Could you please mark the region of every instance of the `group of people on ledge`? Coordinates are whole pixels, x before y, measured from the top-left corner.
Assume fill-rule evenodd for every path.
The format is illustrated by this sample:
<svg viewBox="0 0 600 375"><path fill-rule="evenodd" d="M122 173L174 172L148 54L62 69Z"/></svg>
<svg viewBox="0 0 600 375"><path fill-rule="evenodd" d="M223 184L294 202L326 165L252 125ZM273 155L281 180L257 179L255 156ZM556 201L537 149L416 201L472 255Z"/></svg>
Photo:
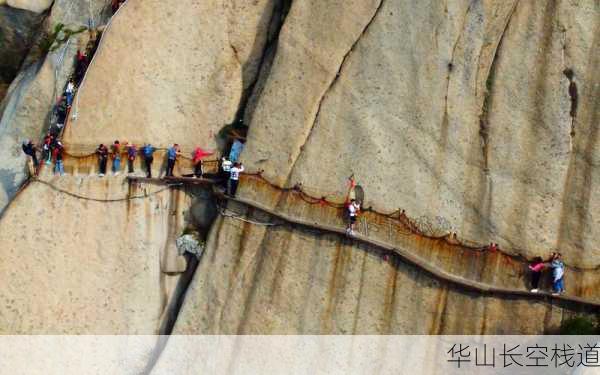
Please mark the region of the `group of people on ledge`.
<svg viewBox="0 0 600 375"><path fill-rule="evenodd" d="M143 159L147 178L152 178L152 165L154 162L154 154L158 149L148 142L139 148L134 144L127 142L121 144L119 140L115 140L111 147L110 152L106 145L100 144L96 150L99 160L99 177L105 176L109 157L112 157L112 171L114 175L118 175L121 170L121 159L124 154L127 158L127 164L128 174L135 173L134 166L135 161L139 154ZM239 181L240 173L244 172L244 167L241 162L233 162L225 157L222 157L219 162L219 172L217 176L224 184L225 190L228 195L235 196ZM193 174L185 177L189 177L202 178L205 174L203 168L203 158L214 154L214 151L206 151L197 146L192 153L191 158L193 166ZM166 157L167 164L165 178L173 178L175 165L182 154L179 144L173 144L171 147L167 148Z"/></svg>
<svg viewBox="0 0 600 375"><path fill-rule="evenodd" d="M44 138L40 148L30 140L23 141L22 146L23 152L31 158L33 166L34 174L35 175L39 174L40 169L43 164L50 165L54 162L54 173L57 174L64 175L64 168L63 159L64 147L56 135L50 132L48 132ZM41 152L42 161L39 161L37 155L37 151Z"/></svg>

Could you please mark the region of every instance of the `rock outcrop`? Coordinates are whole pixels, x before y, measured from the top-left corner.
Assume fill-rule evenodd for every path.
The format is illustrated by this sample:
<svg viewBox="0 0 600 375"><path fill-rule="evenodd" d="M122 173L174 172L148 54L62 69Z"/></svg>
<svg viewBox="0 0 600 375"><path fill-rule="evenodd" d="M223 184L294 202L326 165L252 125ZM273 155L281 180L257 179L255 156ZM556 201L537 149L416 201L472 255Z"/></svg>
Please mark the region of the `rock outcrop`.
<svg viewBox="0 0 600 375"><path fill-rule="evenodd" d="M51 124L52 109L63 90L69 76L73 70L74 58L78 49L83 50L89 38L88 32L73 35L64 43L54 45L52 50L41 56L37 45L29 50L25 62L17 76L13 79L0 108L0 213L27 177L25 165L26 159L20 149L21 142L26 139L33 139L36 143ZM43 38L42 34L50 32L59 23L75 30L89 26L89 22L93 20L96 26L106 21L106 6L109 0L96 0L75 4L68 0L56 0L52 9L38 35L31 38ZM8 43L11 39L3 37L3 43Z"/></svg>
<svg viewBox="0 0 600 375"><path fill-rule="evenodd" d="M175 142L190 150L197 144L209 149L216 147L216 135L222 127L234 121L244 90L254 79L267 37L274 1L266 0L251 2L244 0L229 2L227 6L218 6L214 3L190 0L181 1L175 6L165 7L162 1L155 0L145 1L131 0L124 4L112 21L77 97L74 111L78 119L70 122L65 135L65 142L72 152L89 153L89 146L119 138L138 143L149 142L163 147ZM178 22L163 22L166 17Z"/></svg>
<svg viewBox="0 0 600 375"><path fill-rule="evenodd" d="M597 301L600 259L595 242L600 234L598 115L599 3L594 0L541 2L509 1L297 1L271 0L216 2L182 0L166 6L159 0L129 0L112 19L78 94L63 140L69 152L69 177L50 179L60 192L34 181L15 199L0 221L0 281L8 287L0 293L0 331L7 333L147 333L166 332L189 333L541 333L555 331L565 317L594 312L576 303L507 298L471 291L440 280L394 256L387 260L377 249L337 236L287 227L264 227L256 220L219 219L209 232L204 253L183 300L179 298L193 270L180 261L175 242L196 211L190 199L165 191L132 203L81 200L72 194L108 198L142 193L134 184L129 191L122 176L103 180L90 176L94 147L118 139L163 146L178 142L186 152L197 145L210 149L220 146L216 134L226 125L242 118L251 127L242 157L248 171L258 171L276 187L291 187L300 182L314 196L344 201L347 177L353 174L366 193L364 205L385 213L404 208L409 217L420 217L430 231L457 232L457 237L479 243L498 242L505 253L522 256L516 264L501 263L504 258L408 237L396 242L449 273L494 285L527 288L525 259L559 248L569 266L568 293ZM14 104L1 121L13 117L3 135L0 173L8 201L25 175L17 140L41 130L56 91L51 88L66 80L66 69L57 80L55 64L48 59L20 75L9 98ZM238 196L298 217L328 223L342 221L326 207L292 200L275 188L243 181ZM65 9L68 0L55 1L50 17ZM68 60L75 48L67 45L62 52ZM50 286L42 296L40 284Z"/></svg>
<svg viewBox="0 0 600 375"><path fill-rule="evenodd" d="M2 217L0 279L5 286L0 293L3 308L0 317L0 332L16 334L158 334L171 313L169 309L180 291L176 288L182 273L163 273L165 265L174 263L168 258L176 258L178 254L166 254L172 217L178 209L177 191L171 191L163 186L141 186L130 189L121 178L52 177L48 174L39 181L32 182L11 204Z"/></svg>
<svg viewBox="0 0 600 375"><path fill-rule="evenodd" d="M558 247L570 264L586 267L600 264L597 242L600 228L598 117L598 35L600 7L597 1L568 2L466 1L450 2L385 0L343 5L317 1L294 3L280 35L277 53L254 109L245 116L251 120L248 145L242 157L250 170L264 169L266 177L281 186L292 186L300 181L318 196L344 191L347 177L353 173L366 192L365 205L387 212L401 207L414 217L444 218L458 234L481 243L495 241L509 251L535 257ZM573 71L573 80L564 75L565 70ZM578 99L573 97L571 81L575 86ZM570 116L576 104L576 117ZM250 198L254 192L243 192Z"/></svg>

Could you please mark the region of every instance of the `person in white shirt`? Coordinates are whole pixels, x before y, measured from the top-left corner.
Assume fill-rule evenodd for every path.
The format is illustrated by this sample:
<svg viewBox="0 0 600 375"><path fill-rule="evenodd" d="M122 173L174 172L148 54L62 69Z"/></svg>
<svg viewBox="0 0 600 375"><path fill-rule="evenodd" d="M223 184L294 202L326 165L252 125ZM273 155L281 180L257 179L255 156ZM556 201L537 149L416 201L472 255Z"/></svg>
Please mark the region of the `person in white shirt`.
<svg viewBox="0 0 600 375"><path fill-rule="evenodd" d="M228 192L228 188L231 168L233 163L225 157L221 157L220 176L220 183L225 189L226 194Z"/></svg>
<svg viewBox="0 0 600 375"><path fill-rule="evenodd" d="M65 92L66 96L67 103L67 107L71 107L73 100L75 87L72 79L71 78L67 84Z"/></svg>
<svg viewBox="0 0 600 375"><path fill-rule="evenodd" d="M354 230L354 226L356 222L358 213L359 213L360 209L360 205L355 199L351 199L351 201L349 205L348 206L349 222L346 231L348 235L353 235L355 234Z"/></svg>
<svg viewBox="0 0 600 375"><path fill-rule="evenodd" d="M244 171L244 167L243 167L242 163L240 163L236 162L230 170L229 187L229 194L230 196L235 197L236 192L238 186L240 173Z"/></svg>

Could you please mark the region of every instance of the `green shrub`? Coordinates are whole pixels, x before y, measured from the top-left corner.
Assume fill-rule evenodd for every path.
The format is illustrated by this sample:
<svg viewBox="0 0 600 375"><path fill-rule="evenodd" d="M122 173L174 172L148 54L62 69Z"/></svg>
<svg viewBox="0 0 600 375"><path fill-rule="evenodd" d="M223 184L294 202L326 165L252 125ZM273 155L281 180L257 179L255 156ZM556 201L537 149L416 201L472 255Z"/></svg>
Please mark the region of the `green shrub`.
<svg viewBox="0 0 600 375"><path fill-rule="evenodd" d="M593 335L600 334L600 328L597 320L595 323L591 318L587 317L579 316L575 316L577 317L570 318L562 322L560 329L560 334L565 335Z"/></svg>
<svg viewBox="0 0 600 375"><path fill-rule="evenodd" d="M60 47L64 43L73 35L80 33L86 30L86 27L82 27L76 30L66 28L64 24L59 23L54 26L53 32L51 32L42 39L40 43L40 49L45 53L49 52L54 51Z"/></svg>

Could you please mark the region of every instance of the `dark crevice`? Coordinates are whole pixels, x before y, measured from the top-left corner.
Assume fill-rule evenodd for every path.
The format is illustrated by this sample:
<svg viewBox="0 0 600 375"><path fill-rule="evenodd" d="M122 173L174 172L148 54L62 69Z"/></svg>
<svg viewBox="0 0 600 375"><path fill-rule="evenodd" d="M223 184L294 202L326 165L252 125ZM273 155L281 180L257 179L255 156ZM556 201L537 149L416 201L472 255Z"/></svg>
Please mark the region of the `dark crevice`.
<svg viewBox="0 0 600 375"><path fill-rule="evenodd" d="M578 103L578 91L576 83L574 80L574 73L572 69L568 68L563 71L563 73L569 81L568 93L569 93L571 104L569 113L571 118L571 132L570 134L572 138L575 134L575 123L577 111Z"/></svg>
<svg viewBox="0 0 600 375"><path fill-rule="evenodd" d="M247 107L261 76L270 72L264 70L265 66L270 64L270 60L275 54L280 32L292 4L292 0L278 0L275 5L269 23L269 29L267 32L267 39L260 58L257 71L252 81L244 91L234 120L233 124L244 124ZM237 51L233 45L231 47L237 59Z"/></svg>
<svg viewBox="0 0 600 375"><path fill-rule="evenodd" d="M448 70L446 78L446 92L444 100L444 114L442 122L442 128L445 129L448 123L448 94L451 74L453 70L454 66L454 57L456 49L465 29L465 28L471 8L473 2L470 2L465 13L465 14L459 34L456 39L453 45L451 53L449 62L447 64L447 70Z"/></svg>
<svg viewBox="0 0 600 375"><path fill-rule="evenodd" d="M485 89L481 112L479 120L479 134L481 139L483 162L483 171L487 174L489 171L489 113L492 101L491 94L495 75L497 58L501 49L505 35L515 10L517 6L515 5L509 16L498 43L490 64L490 68L485 83Z"/></svg>
<svg viewBox="0 0 600 375"><path fill-rule="evenodd" d="M386 0L380 0L370 20L365 26L358 37L343 57L336 74L320 98L314 118L308 133L305 138L304 142L300 147L300 154L308 141L313 130L319 118L323 103L328 94L337 82L348 59L361 39L367 32L379 13L385 1ZM298 160L298 155L294 161L289 170L286 184L289 184L289 180L294 169L296 161Z"/></svg>

